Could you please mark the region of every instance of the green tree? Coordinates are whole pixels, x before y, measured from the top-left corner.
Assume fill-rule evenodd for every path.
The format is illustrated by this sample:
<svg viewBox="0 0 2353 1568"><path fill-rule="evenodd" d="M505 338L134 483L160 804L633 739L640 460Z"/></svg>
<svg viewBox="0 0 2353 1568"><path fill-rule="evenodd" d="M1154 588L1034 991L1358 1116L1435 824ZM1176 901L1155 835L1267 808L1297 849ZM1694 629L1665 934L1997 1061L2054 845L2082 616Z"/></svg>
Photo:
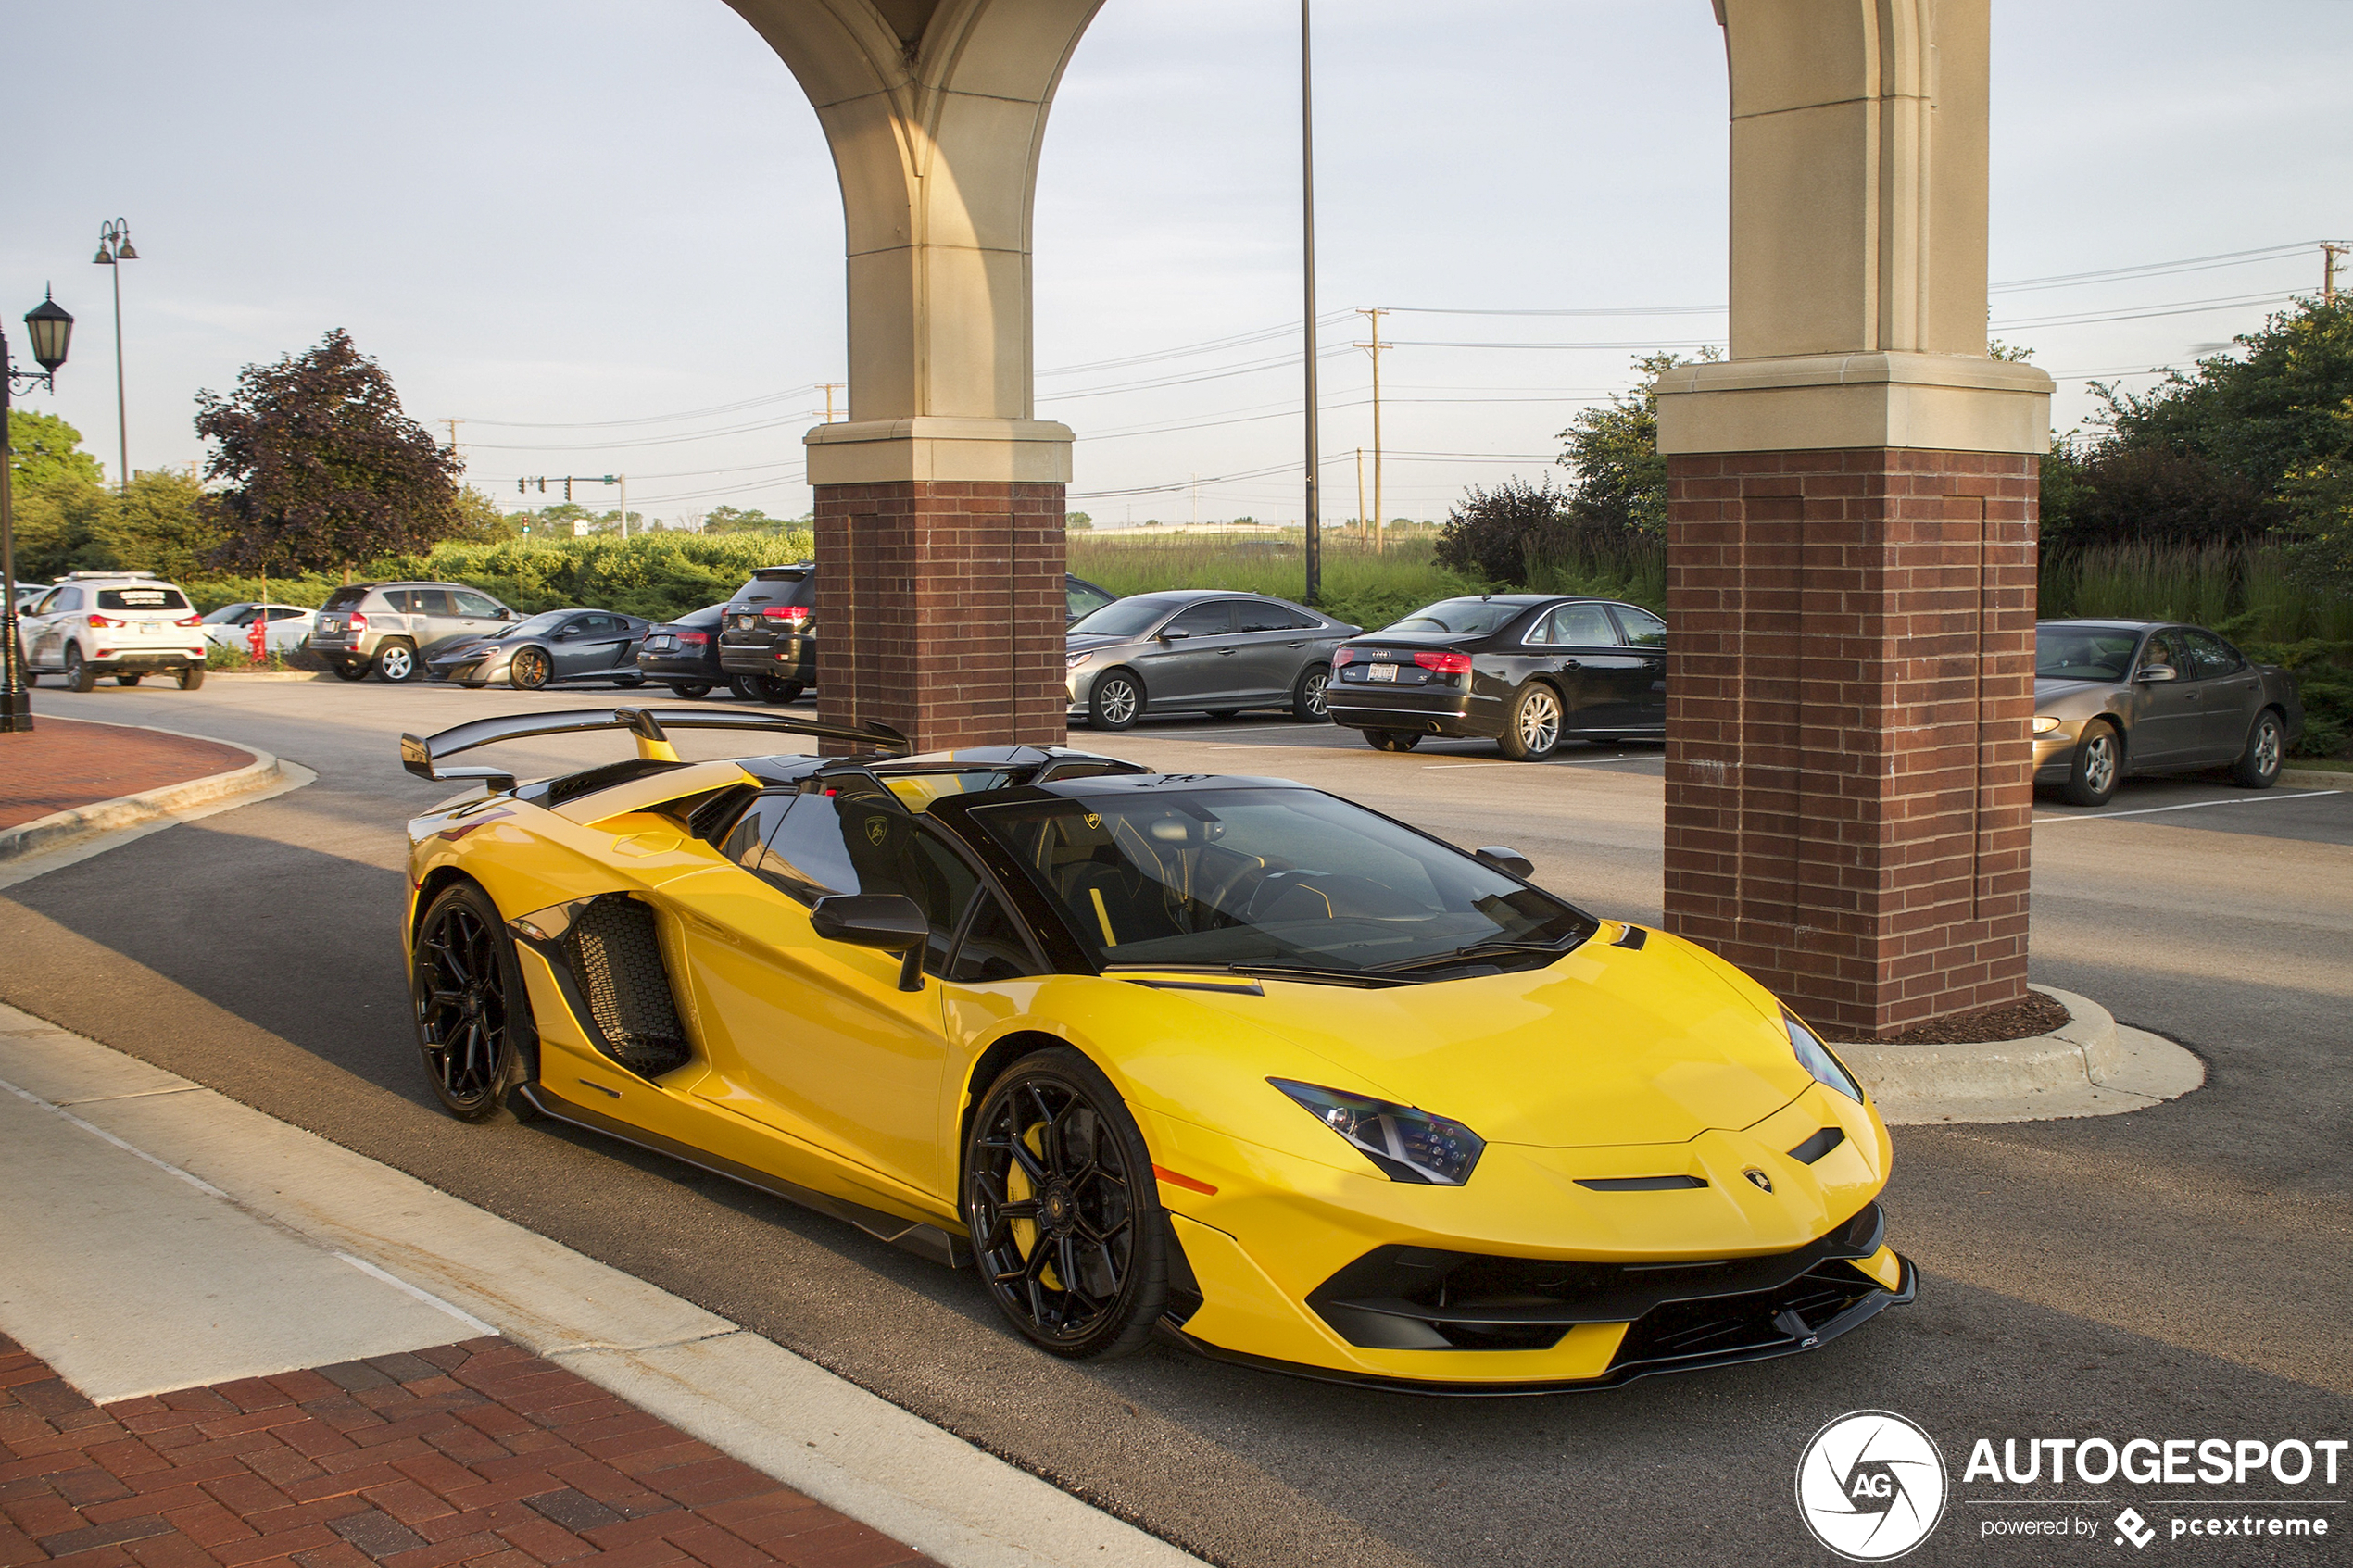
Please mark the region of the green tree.
<svg viewBox="0 0 2353 1568"><path fill-rule="evenodd" d="M1487 582L1506 584L1525 583L1532 561L1563 553L1576 535L1570 521L1572 495L1556 489L1549 473L1536 485L1514 476L1489 490L1472 485L1441 526L1433 554L1437 564Z"/></svg>
<svg viewBox="0 0 2353 1568"><path fill-rule="evenodd" d="M194 471L167 470L139 471L123 496L107 495L108 504L92 519L91 536L105 568L149 571L179 582L200 574L225 542L224 530Z"/></svg>
<svg viewBox="0 0 2353 1568"><path fill-rule="evenodd" d="M724 534L781 531L794 525L790 521L774 518L757 508L738 508L729 506L713 508L706 517L702 530L705 534Z"/></svg>
<svg viewBox="0 0 2353 1568"><path fill-rule="evenodd" d="M227 486L214 496L227 535L213 563L231 570L350 571L354 563L386 555L421 552L463 527L457 483L463 462L404 413L389 376L338 327L308 352L242 370L233 395L199 392L196 432L218 444L204 472Z"/></svg>
<svg viewBox="0 0 2353 1568"><path fill-rule="evenodd" d="M1635 358L1642 381L1631 394L1613 395L1608 406L1582 409L1559 437L1566 445L1561 460L1578 478L1570 508L1577 523L1664 535L1667 513L1667 461L1657 449L1655 380L1664 371L1690 361L1669 351ZM1722 354L1710 346L1702 350L1698 362L1714 362Z"/></svg>
<svg viewBox="0 0 2353 1568"><path fill-rule="evenodd" d="M1065 521L1066 531L1083 531L1091 530L1093 526L1090 515L1083 511L1074 511L1066 514Z"/></svg>
<svg viewBox="0 0 2353 1568"><path fill-rule="evenodd" d="M19 495L27 490L46 489L67 481L94 484L104 483L104 470L97 458L81 448L82 433L57 416L12 408L8 411L8 438L12 480Z"/></svg>
<svg viewBox="0 0 2353 1568"><path fill-rule="evenodd" d="M473 485L462 485L459 491L456 503L459 525L447 536L452 540L467 543L493 543L520 537L522 514L510 515L502 510L492 496Z"/></svg>

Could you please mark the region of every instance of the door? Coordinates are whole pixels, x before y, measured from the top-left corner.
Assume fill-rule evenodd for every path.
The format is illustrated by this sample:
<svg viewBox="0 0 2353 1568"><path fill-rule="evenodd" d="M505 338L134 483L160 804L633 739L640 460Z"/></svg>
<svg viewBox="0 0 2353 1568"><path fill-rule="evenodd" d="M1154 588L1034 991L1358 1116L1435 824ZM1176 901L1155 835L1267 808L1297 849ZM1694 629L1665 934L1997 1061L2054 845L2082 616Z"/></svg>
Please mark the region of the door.
<svg viewBox="0 0 2353 1568"><path fill-rule="evenodd" d="M1156 711L1227 706L1239 681L1237 663L1239 642L1233 632L1233 602L1218 600L1191 604L1165 623L1154 640L1145 644L1131 661L1144 681L1148 709Z"/></svg>
<svg viewBox="0 0 2353 1568"><path fill-rule="evenodd" d="M2244 749L2262 701L2261 676L2244 658L2218 636L2199 629L2183 629L2176 633L2193 664L2198 687L2199 747L2204 759L2219 762L2235 759Z"/></svg>
<svg viewBox="0 0 2353 1568"><path fill-rule="evenodd" d="M510 619L497 601L483 594L460 588L447 590L458 634L469 636L496 636L503 630Z"/></svg>
<svg viewBox="0 0 2353 1568"><path fill-rule="evenodd" d="M1322 624L1315 619L1277 600L1245 600L1237 602L1236 628L1238 677L1237 695L1247 703L1287 702L1302 668L1314 657L1312 644Z"/></svg>
<svg viewBox="0 0 2353 1568"><path fill-rule="evenodd" d="M1549 665L1565 695L1566 726L1571 732L1612 734L1644 726L1640 720L1641 696L1649 682L1642 656L1624 646L1605 605L1591 601L1560 605L1539 623L1552 650Z"/></svg>
<svg viewBox="0 0 2353 1568"><path fill-rule="evenodd" d="M694 1091L837 1158L846 1167L925 1194L944 1196L954 1161L943 1159L937 1133L948 1057L937 975L979 879L935 832L868 780L843 779L839 793L790 794L764 799L766 842L728 843L742 865L709 873L724 897L696 892L682 924L714 1069ZM809 927L808 906L829 893L904 893L924 908L933 926L922 991L900 990L899 956L822 939Z"/></svg>
<svg viewBox="0 0 2353 1568"><path fill-rule="evenodd" d="M2203 711L2201 692L2181 629L2173 628L2154 633L2145 644L2134 671L2133 700L2134 721L2127 758L2133 770L2185 766L2196 761L2203 750ZM2170 671L2170 677L2151 677L2156 671Z"/></svg>
<svg viewBox="0 0 2353 1568"><path fill-rule="evenodd" d="M616 667L630 641L626 620L608 613L589 613L573 617L560 628L553 641L556 676L569 678L607 673Z"/></svg>
<svg viewBox="0 0 2353 1568"><path fill-rule="evenodd" d="M42 599L28 617L20 618L19 628L28 667L54 670L62 664L66 628L69 621L82 610L84 590L74 585L57 588Z"/></svg>
<svg viewBox="0 0 2353 1568"><path fill-rule="evenodd" d="M1642 659L1646 682L1634 694L1636 728L1664 731L1667 709L1667 625L1660 618L1636 607L1619 604L1610 607L1626 643Z"/></svg>

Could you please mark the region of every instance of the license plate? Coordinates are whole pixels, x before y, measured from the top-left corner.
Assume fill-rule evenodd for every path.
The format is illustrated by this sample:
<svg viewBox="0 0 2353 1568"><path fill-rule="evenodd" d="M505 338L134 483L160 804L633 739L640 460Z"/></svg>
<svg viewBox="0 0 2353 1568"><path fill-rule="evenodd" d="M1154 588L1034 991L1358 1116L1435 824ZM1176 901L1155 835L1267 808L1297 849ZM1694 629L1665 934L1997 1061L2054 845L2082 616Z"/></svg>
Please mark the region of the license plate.
<svg viewBox="0 0 2353 1568"><path fill-rule="evenodd" d="M1398 678L1398 666L1392 663L1375 663L1368 667L1366 679L1371 682L1394 684Z"/></svg>
<svg viewBox="0 0 2353 1568"><path fill-rule="evenodd" d="M138 629L141 633L151 634L159 631L162 625L161 621L150 621L138 622Z"/></svg>
<svg viewBox="0 0 2353 1568"><path fill-rule="evenodd" d="M645 646L649 649L658 651L671 648L675 646L673 639L667 637L649 638Z"/></svg>

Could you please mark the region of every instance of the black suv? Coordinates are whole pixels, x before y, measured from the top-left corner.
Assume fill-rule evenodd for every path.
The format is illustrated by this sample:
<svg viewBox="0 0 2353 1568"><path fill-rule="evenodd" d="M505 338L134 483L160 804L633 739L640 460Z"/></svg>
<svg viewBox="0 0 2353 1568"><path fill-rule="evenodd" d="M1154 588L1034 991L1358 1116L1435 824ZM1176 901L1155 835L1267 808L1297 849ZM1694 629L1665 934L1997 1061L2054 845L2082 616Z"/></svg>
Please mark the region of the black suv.
<svg viewBox="0 0 2353 1568"><path fill-rule="evenodd" d="M815 681L815 640L812 619L814 598L813 562L760 568L724 607L719 643L719 663L736 696L745 700L779 704L796 701Z"/></svg>

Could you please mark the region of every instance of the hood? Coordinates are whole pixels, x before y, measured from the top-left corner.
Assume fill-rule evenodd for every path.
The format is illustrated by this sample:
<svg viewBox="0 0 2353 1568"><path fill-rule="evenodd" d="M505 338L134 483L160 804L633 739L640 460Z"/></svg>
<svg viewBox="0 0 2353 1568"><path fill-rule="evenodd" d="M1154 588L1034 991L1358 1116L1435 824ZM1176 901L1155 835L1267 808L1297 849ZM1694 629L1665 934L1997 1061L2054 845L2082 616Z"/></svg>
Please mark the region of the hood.
<svg viewBox="0 0 2353 1568"><path fill-rule="evenodd" d="M1143 640L1142 638L1095 633L1071 634L1066 637L1067 651L1072 652L1090 651L1107 646L1124 645Z"/></svg>
<svg viewBox="0 0 2353 1568"><path fill-rule="evenodd" d="M2103 689L2121 684L2117 682L2048 678L2037 677L2033 690L2038 700L2063 697L2081 692Z"/></svg>
<svg viewBox="0 0 2353 1568"><path fill-rule="evenodd" d="M1260 977L1264 996L1188 991L1186 1000L1246 1020L1330 1062L1345 1075L1332 1087L1375 1093L1463 1123L1489 1142L1560 1148L1683 1143L1708 1130L1748 1128L1804 1094L1813 1080L1797 1061L1771 996L1695 947L1654 930L1641 950L1608 946L1613 927L1547 969L1368 991Z"/></svg>

